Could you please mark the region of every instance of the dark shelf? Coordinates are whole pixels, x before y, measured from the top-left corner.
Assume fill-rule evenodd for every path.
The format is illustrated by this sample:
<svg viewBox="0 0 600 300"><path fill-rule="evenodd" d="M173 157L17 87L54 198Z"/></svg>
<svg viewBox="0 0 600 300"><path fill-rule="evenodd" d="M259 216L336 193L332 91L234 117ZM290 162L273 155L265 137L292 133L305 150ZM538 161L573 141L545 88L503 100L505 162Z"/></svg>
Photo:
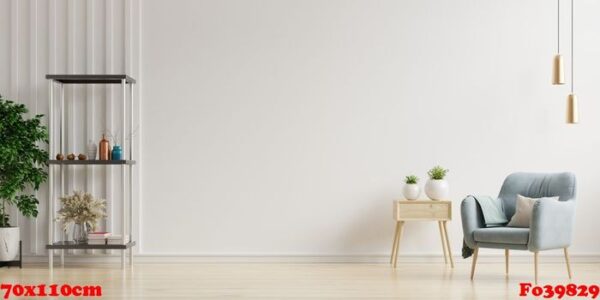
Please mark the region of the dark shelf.
<svg viewBox="0 0 600 300"><path fill-rule="evenodd" d="M58 82L66 84L121 84L121 79L126 79L126 83L136 83L136 80L129 76L125 74L47 74L45 79L52 79Z"/></svg>
<svg viewBox="0 0 600 300"><path fill-rule="evenodd" d="M125 244L104 244L98 245L92 244L94 245L86 244L76 244L75 242L65 241L60 241L52 244L46 245L46 249L113 249L122 250L130 248L136 245L135 241L131 241Z"/></svg>
<svg viewBox="0 0 600 300"><path fill-rule="evenodd" d="M48 164L63 165L132 165L136 164L136 160L48 160Z"/></svg>

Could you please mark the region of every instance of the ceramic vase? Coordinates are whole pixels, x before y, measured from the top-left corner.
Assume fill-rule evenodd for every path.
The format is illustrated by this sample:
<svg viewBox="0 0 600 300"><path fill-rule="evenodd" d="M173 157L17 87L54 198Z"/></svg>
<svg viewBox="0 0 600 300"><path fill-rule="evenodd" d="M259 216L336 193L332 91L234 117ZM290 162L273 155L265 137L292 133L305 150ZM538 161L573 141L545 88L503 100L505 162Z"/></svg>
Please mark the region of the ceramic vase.
<svg viewBox="0 0 600 300"><path fill-rule="evenodd" d="M101 141L99 143L99 160L109 160L110 158L110 144L108 140L106 138L104 134L103 133Z"/></svg>
<svg viewBox="0 0 600 300"><path fill-rule="evenodd" d="M20 232L19 227L0 227L0 261L12 261L17 260L17 258L19 251Z"/></svg>
<svg viewBox="0 0 600 300"><path fill-rule="evenodd" d="M421 191L420 192L420 188L418 184L405 184L403 188L403 193L404 197L408 200L414 200L418 199L419 196Z"/></svg>
<svg viewBox="0 0 600 300"><path fill-rule="evenodd" d="M122 154L122 149L119 145L115 145L113 148L111 155L111 159L114 160L121 160L123 159Z"/></svg>
<svg viewBox="0 0 600 300"><path fill-rule="evenodd" d="M432 200L446 200L449 194L449 186L447 181L443 179L435 180L430 178L425 185L425 192L428 197Z"/></svg>

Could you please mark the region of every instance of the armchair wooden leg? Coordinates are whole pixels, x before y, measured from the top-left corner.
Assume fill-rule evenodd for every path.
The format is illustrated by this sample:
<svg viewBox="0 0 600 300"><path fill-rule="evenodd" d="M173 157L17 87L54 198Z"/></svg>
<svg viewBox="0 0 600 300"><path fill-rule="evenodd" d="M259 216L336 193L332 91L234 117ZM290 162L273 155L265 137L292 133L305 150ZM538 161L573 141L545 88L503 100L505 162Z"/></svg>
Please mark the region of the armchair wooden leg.
<svg viewBox="0 0 600 300"><path fill-rule="evenodd" d="M474 249L473 258L472 262L471 275L470 279L473 280L475 271L476 263L477 263L478 253L479 248L478 247Z"/></svg>
<svg viewBox="0 0 600 300"><path fill-rule="evenodd" d="M571 270L569 257L568 252L568 248L564 248L564 254L566 262L567 269L568 273L569 279L572 279L572 272Z"/></svg>
<svg viewBox="0 0 600 300"><path fill-rule="evenodd" d="M505 249L505 273L508 277L509 271L509 249Z"/></svg>
<svg viewBox="0 0 600 300"><path fill-rule="evenodd" d="M537 286L538 282L538 251L534 252L534 261L535 279L535 283Z"/></svg>

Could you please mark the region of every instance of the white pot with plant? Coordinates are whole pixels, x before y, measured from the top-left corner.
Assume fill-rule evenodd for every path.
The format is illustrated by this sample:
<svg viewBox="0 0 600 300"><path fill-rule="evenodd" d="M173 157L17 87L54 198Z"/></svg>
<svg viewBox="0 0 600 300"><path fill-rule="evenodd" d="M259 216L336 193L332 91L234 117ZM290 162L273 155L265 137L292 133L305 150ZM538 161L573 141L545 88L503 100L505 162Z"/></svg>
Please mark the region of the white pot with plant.
<svg viewBox="0 0 600 300"><path fill-rule="evenodd" d="M418 184L419 178L414 175L410 175L405 177L405 184L403 188L403 193L404 197L408 200L417 200L420 194L420 188Z"/></svg>
<svg viewBox="0 0 600 300"><path fill-rule="evenodd" d="M48 140L48 131L42 124L42 114L26 120L28 111L24 105L3 99L0 95L0 136L0 261L16 261L19 251L20 232L18 227L11 226L10 219L7 209L11 206L15 206L24 217L37 217L38 212L37 207L39 202L31 191L36 191L43 182L47 179L46 162L48 158L48 154L44 147Z"/></svg>
<svg viewBox="0 0 600 300"><path fill-rule="evenodd" d="M91 194L75 191L73 195L67 195L60 198L62 208L58 211L58 216L56 220L62 223L63 229L66 235L71 237L71 239L76 243L87 243L87 236L89 232L95 231L98 221L106 217L106 213L105 209L106 205L106 200L94 198ZM72 229L69 235L68 228L72 228Z"/></svg>
<svg viewBox="0 0 600 300"><path fill-rule="evenodd" d="M444 200L448 198L449 192L449 187L448 182L444 179L447 174L450 171L440 166L436 166L431 169L428 172L429 179L425 186L425 192L428 197L432 200Z"/></svg>

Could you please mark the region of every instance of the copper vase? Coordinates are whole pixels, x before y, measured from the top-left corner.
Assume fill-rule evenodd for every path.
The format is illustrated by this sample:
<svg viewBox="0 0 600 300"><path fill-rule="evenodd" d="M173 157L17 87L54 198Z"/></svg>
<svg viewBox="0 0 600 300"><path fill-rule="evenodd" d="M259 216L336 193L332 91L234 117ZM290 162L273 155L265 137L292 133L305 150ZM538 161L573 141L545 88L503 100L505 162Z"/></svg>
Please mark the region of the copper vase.
<svg viewBox="0 0 600 300"><path fill-rule="evenodd" d="M110 158L110 144L108 140L106 139L104 134L103 133L101 141L99 143L99 160L109 160Z"/></svg>

